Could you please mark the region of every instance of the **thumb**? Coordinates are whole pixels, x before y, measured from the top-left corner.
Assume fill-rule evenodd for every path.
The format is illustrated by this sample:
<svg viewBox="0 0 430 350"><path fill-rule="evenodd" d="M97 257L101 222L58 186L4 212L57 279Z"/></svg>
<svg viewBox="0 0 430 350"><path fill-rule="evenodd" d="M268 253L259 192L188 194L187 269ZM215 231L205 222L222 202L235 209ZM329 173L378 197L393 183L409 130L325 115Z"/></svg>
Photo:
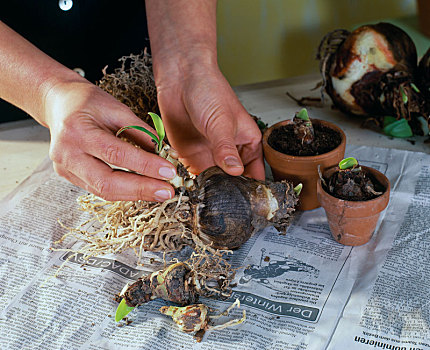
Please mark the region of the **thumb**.
<svg viewBox="0 0 430 350"><path fill-rule="evenodd" d="M235 129L230 120L226 122L224 118L218 118L219 122L210 123L211 127L207 129L207 137L211 144L212 148L212 152L215 163L227 173L234 176L242 175L244 167L236 146L234 134ZM221 123L220 119L224 119Z"/></svg>

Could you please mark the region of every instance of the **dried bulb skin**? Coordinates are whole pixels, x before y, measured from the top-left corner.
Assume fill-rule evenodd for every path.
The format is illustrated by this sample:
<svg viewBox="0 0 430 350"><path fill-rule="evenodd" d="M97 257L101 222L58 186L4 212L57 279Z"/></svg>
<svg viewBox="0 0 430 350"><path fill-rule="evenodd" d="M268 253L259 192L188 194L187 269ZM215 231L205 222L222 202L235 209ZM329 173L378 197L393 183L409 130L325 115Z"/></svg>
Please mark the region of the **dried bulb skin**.
<svg viewBox="0 0 430 350"><path fill-rule="evenodd" d="M141 305L154 299L159 298L176 303L180 305L186 305L194 303L198 300L198 295L190 277L191 270L183 263L175 263L163 270L157 271L147 276L141 277L134 283L128 287L122 296L125 300L127 305L132 307Z"/></svg>
<svg viewBox="0 0 430 350"><path fill-rule="evenodd" d="M197 187L196 194L198 201L194 208L194 231L205 244L211 244L214 249L232 249L240 247L246 241L257 231L267 226L276 224L276 222L284 220L286 215L293 211L298 199L289 183L279 183L275 186L264 182L242 176L230 176L217 167L211 167L197 177Z"/></svg>
<svg viewBox="0 0 430 350"><path fill-rule="evenodd" d="M195 305L183 306L185 307L165 306L161 307L159 311L164 314L172 317L173 321L177 324L181 331L188 333L193 333L201 330L205 330L209 320L208 312L208 308L203 304L193 304Z"/></svg>
<svg viewBox="0 0 430 350"><path fill-rule="evenodd" d="M377 23L379 24L362 26L351 33L335 31L332 36L341 36L338 40L330 39L331 33L324 38L320 46L318 57L321 61L320 67L324 81L325 89L332 99L333 103L343 112L360 115L385 116L393 116L398 119L405 118L409 120L416 115L426 115L427 108L424 96L415 90L412 85L420 85L417 76L417 55L416 48L411 38L401 29L389 23Z"/></svg>
<svg viewBox="0 0 430 350"><path fill-rule="evenodd" d="M144 278L140 278L135 282L128 287L123 296L128 306L133 307L149 302L152 298L152 290L150 284L150 279L146 277Z"/></svg>
<svg viewBox="0 0 430 350"><path fill-rule="evenodd" d="M314 129L311 121L310 120L306 121L301 119L296 116L293 119L294 133L299 140L300 140L302 144L309 144L313 142L315 134L314 133Z"/></svg>
<svg viewBox="0 0 430 350"><path fill-rule="evenodd" d="M277 210L273 212L273 216L270 220L269 223L279 230L279 231L284 232L289 224L289 218L294 211L299 199L296 193L295 193L293 184L285 180L280 182L266 182L267 185L274 197L279 206Z"/></svg>

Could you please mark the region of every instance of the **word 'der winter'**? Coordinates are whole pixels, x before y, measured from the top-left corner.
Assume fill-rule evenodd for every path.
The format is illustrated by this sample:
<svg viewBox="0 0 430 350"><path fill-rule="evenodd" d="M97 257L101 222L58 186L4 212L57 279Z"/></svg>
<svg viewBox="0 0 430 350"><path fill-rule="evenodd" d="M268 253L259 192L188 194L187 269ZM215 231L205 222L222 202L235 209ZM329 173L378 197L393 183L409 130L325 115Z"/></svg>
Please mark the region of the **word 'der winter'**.
<svg viewBox="0 0 430 350"><path fill-rule="evenodd" d="M302 305L280 302L274 301L249 293L244 292L234 291L229 299L233 301L237 299L243 304L265 311L278 315L287 316L298 318L304 320L311 321L315 321L319 313L319 309Z"/></svg>

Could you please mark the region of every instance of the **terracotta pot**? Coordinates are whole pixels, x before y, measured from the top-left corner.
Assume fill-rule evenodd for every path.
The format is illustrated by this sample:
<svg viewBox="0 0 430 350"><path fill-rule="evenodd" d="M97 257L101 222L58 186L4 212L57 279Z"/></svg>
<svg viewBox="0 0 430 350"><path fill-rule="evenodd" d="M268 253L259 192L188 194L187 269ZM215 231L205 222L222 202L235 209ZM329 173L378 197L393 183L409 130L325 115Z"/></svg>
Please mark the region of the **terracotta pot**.
<svg viewBox="0 0 430 350"><path fill-rule="evenodd" d="M274 129L292 123L292 120L287 120L276 123L265 131L263 135L263 143L264 157L271 168L274 179L277 181L285 179L291 181L296 185L302 182L303 186L297 210L312 210L321 206L317 198L317 190L316 185L319 178L318 171L318 166L321 166L321 170L338 164L344 157L346 142L346 137L343 131L334 124L327 121L311 118L313 125L319 124L337 131L341 136L341 144L333 150L329 152L315 156L292 156L277 151L268 144L268 138Z"/></svg>
<svg viewBox="0 0 430 350"><path fill-rule="evenodd" d="M317 184L318 198L326 213L331 232L335 240L342 244L350 246L356 246L365 244L370 240L373 234L381 212L385 209L389 201L390 189L390 185L389 181L384 174L372 168L361 166L364 169L385 188L384 193L378 197L367 201L352 201L344 200L334 197L323 189L319 179ZM323 178L329 178L336 170L336 166L323 171Z"/></svg>

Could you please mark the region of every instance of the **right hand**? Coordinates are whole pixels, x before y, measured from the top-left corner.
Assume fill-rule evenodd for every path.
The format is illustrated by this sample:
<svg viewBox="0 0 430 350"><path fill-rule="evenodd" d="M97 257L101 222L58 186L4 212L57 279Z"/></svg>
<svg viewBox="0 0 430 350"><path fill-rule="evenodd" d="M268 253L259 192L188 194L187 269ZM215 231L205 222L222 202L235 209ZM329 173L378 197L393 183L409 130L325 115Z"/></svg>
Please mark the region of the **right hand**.
<svg viewBox="0 0 430 350"><path fill-rule="evenodd" d="M176 168L169 162L153 153L154 145L146 134L138 131L127 131L127 135L132 135L134 139L143 149L138 148L116 137L116 133L121 127L131 125L139 125L152 130L150 127L133 114L129 108L98 87L83 79L75 82L59 83L53 86L46 95L44 103L44 119L50 130L51 138L50 155L56 172L74 184L107 200L136 200L161 201L174 197L174 189L164 180L175 177ZM116 167L128 169L133 173L111 168L108 164Z"/></svg>

